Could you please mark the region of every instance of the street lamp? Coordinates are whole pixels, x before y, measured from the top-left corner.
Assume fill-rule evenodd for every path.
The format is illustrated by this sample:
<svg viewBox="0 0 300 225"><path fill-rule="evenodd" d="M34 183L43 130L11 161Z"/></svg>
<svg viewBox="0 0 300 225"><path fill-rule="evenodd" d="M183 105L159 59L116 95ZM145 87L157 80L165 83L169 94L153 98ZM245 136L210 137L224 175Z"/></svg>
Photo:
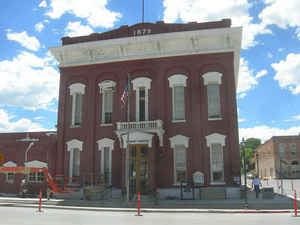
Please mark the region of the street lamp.
<svg viewBox="0 0 300 225"><path fill-rule="evenodd" d="M247 179L246 164L245 148L245 142L244 138L242 138L241 147L242 147L243 161L243 167L244 171L243 169L244 175L244 191L245 197L244 195L245 201L245 207L248 207L247 191Z"/></svg>
<svg viewBox="0 0 300 225"><path fill-rule="evenodd" d="M256 174L259 179L259 154L257 150L256 151L256 171L257 169Z"/></svg>

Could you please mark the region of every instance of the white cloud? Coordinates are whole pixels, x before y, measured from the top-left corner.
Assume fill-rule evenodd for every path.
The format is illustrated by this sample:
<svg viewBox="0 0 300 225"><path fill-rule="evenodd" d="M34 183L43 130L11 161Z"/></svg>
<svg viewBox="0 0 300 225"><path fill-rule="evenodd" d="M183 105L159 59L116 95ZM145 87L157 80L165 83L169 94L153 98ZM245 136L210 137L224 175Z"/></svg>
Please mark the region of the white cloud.
<svg viewBox="0 0 300 225"><path fill-rule="evenodd" d="M24 51L10 61L8 60L0 61L0 75L1 79L0 86L0 105L23 107L25 108L34 110L39 109L48 109L54 99L58 100L59 73L51 66L53 63L53 59L48 54L45 58L41 58L29 52Z"/></svg>
<svg viewBox="0 0 300 225"><path fill-rule="evenodd" d="M298 27L295 32L297 36L297 37L300 41L300 27Z"/></svg>
<svg viewBox="0 0 300 225"><path fill-rule="evenodd" d="M45 131L47 130L40 125L40 124L33 122L30 120L26 118L22 118L18 120L14 121L10 121L16 116L12 116L2 109L0 109L0 132L20 132L39 131Z"/></svg>
<svg viewBox="0 0 300 225"><path fill-rule="evenodd" d="M33 37L28 36L26 31L24 31L20 33L15 33L10 30L7 30L7 35L6 35L8 40L12 40L17 42L21 44L24 47L30 50L36 51L39 50L40 46L40 42L39 41L36 37L32 36Z"/></svg>
<svg viewBox="0 0 300 225"><path fill-rule="evenodd" d="M268 59L269 58L273 58L273 54L269 52L267 54Z"/></svg>
<svg viewBox="0 0 300 225"><path fill-rule="evenodd" d="M242 93L238 95L239 100L240 99L244 99L242 98L246 97L247 94L246 93Z"/></svg>
<svg viewBox="0 0 300 225"><path fill-rule="evenodd" d="M292 92L294 94L300 94L300 54L296 54L290 53L286 58L285 60L281 60L279 63L275 63L271 64L272 67L276 72L274 79L278 81L281 88L286 88Z"/></svg>
<svg viewBox="0 0 300 225"><path fill-rule="evenodd" d="M256 79L264 76L267 75L267 70L264 69L260 71L256 74L255 79L256 77Z"/></svg>
<svg viewBox="0 0 300 225"><path fill-rule="evenodd" d="M238 82L238 86L237 93L239 94L248 91L258 84L258 83L254 75L252 70L250 70L248 66L248 62L243 58L241 58L240 61L239 77Z"/></svg>
<svg viewBox="0 0 300 225"><path fill-rule="evenodd" d="M238 119L239 124L240 123L246 121L246 119L242 118L240 119Z"/></svg>
<svg viewBox="0 0 300 225"><path fill-rule="evenodd" d="M300 132L300 126L296 127L298 126L291 127L287 129L283 129L274 127L264 126L255 126L257 127L247 128L239 128L239 137L241 141L243 137L244 138L246 139L251 138L258 138L262 140L264 142L268 140L273 136L277 136L294 135L298 135Z"/></svg>
<svg viewBox="0 0 300 225"><path fill-rule="evenodd" d="M290 119L284 121L286 122L292 122L300 120L300 115L295 115L297 116L294 116Z"/></svg>
<svg viewBox="0 0 300 225"><path fill-rule="evenodd" d="M279 47L278 52L281 52L285 50L284 48L280 48Z"/></svg>
<svg viewBox="0 0 300 225"><path fill-rule="evenodd" d="M35 30L39 32L41 32L44 28L44 24L41 22L37 23L35 26Z"/></svg>
<svg viewBox="0 0 300 225"><path fill-rule="evenodd" d="M39 7L44 8L48 7L47 6L47 4L46 0L43 0L39 5Z"/></svg>
<svg viewBox="0 0 300 225"><path fill-rule="evenodd" d="M82 25L80 21L76 22L69 22L66 28L65 29L65 35L68 36L72 37L77 36L81 36L88 35L94 32L92 28L89 26Z"/></svg>
<svg viewBox="0 0 300 225"><path fill-rule="evenodd" d="M267 25L274 24L281 28L285 29L288 27L295 27L300 26L300 13L299 15L300 7L300 1L298 0L271 0L273 1L269 1L265 2L268 4L262 11L259 15L259 17L262 21L262 23Z"/></svg>
<svg viewBox="0 0 300 225"><path fill-rule="evenodd" d="M54 19L58 19L64 14L69 13L74 15L77 17L86 19L89 24L94 27L101 27L108 28L113 27L115 22L121 18L121 14L117 12L113 12L106 8L108 0L84 0L86 1L78 0L50 0L50 4L51 10L47 14L50 18Z"/></svg>
<svg viewBox="0 0 300 225"><path fill-rule="evenodd" d="M163 4L165 8L164 15L164 22L174 22L178 19L180 19L184 22L188 22L195 21L200 22L220 20L224 18L232 18L232 26L243 26L243 36L242 45L243 49L247 49L254 46L259 43L255 40L256 35L261 34L266 34L271 33L271 30L267 29L265 24L256 24L252 23L253 18L249 15L249 9L252 5L246 0L228 0L224 1L216 0L205 1L195 0L164 0Z"/></svg>

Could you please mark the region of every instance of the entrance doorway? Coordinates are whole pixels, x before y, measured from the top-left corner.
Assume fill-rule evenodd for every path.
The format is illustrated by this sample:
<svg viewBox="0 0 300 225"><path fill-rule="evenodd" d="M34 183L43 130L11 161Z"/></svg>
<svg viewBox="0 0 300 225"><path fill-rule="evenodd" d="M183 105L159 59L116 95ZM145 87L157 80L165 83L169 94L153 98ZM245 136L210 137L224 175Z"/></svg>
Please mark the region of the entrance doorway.
<svg viewBox="0 0 300 225"><path fill-rule="evenodd" d="M149 155L148 146L146 145L142 145L139 144L135 145L130 145L129 148L129 160L130 188L130 192L133 194L140 192L142 193L140 194L147 194L149 190Z"/></svg>

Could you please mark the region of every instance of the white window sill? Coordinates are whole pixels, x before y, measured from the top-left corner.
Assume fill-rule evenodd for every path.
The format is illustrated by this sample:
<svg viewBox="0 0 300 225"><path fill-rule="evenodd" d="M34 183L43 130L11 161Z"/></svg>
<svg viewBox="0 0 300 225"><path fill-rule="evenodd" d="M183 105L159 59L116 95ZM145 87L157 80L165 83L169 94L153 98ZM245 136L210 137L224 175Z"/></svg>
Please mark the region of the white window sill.
<svg viewBox="0 0 300 225"><path fill-rule="evenodd" d="M222 120L224 118L208 118L209 121Z"/></svg>
<svg viewBox="0 0 300 225"><path fill-rule="evenodd" d="M185 120L172 120L172 123L185 123L187 121Z"/></svg>
<svg viewBox="0 0 300 225"><path fill-rule="evenodd" d="M100 126L104 127L111 126L114 124L109 124L101 123Z"/></svg>
<svg viewBox="0 0 300 225"><path fill-rule="evenodd" d="M211 182L210 185L225 185L225 182Z"/></svg>
<svg viewBox="0 0 300 225"><path fill-rule="evenodd" d="M82 126L80 125L71 125L70 128L80 128Z"/></svg>

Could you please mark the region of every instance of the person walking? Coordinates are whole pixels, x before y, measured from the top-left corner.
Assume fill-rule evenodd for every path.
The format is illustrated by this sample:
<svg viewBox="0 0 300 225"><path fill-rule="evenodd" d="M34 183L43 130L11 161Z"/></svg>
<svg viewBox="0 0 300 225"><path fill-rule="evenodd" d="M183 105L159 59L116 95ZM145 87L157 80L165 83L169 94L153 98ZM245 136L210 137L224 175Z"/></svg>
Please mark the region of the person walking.
<svg viewBox="0 0 300 225"><path fill-rule="evenodd" d="M256 198L259 198L259 195L261 183L259 177L257 176L256 175L252 182L252 189L253 187L256 193Z"/></svg>

